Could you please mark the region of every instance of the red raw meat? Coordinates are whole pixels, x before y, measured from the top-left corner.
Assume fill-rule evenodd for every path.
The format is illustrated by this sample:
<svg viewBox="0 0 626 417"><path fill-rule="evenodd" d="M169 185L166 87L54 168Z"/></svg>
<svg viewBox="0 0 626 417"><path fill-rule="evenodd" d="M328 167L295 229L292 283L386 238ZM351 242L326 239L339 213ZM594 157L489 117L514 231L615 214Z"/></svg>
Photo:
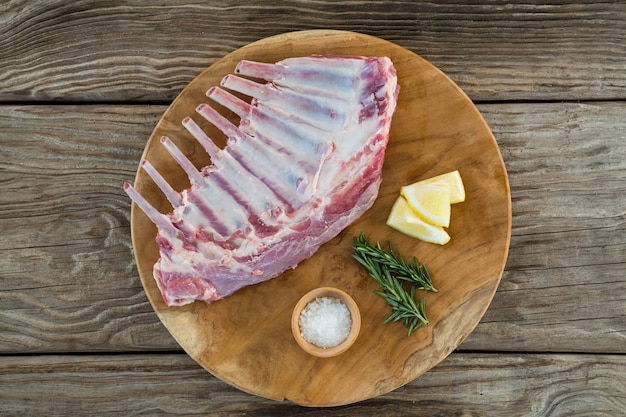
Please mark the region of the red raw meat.
<svg viewBox="0 0 626 417"><path fill-rule="evenodd" d="M191 187L179 193L172 189L147 160L140 164L164 193L174 208L170 214L159 213L128 182L123 186L130 197L158 227L157 243L160 249L160 258L154 266L154 276L165 301L170 306L183 305L198 300L209 302L223 298L243 287L273 278L314 254L321 245L334 237L371 207L378 193L384 156L399 89L393 64L387 57L313 56L287 59L275 64L241 61L234 72L244 76L266 80L263 84L235 75L226 76L220 85L226 89L214 87L207 92L208 97L240 116L239 126L234 125L207 104L198 105L197 112L229 136L224 149L218 148L189 116L182 121L187 130L201 143L211 157L212 164L198 171L166 136L160 141L190 178ZM237 98L224 89L236 91L253 98L250 103Z"/></svg>

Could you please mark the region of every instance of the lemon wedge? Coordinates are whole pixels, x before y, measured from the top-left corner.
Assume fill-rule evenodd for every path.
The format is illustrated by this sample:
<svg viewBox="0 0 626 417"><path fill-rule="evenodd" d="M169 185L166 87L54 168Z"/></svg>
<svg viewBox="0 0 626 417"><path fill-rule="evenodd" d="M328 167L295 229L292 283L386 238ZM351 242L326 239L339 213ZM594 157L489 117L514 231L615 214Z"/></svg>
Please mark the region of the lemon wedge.
<svg viewBox="0 0 626 417"><path fill-rule="evenodd" d="M387 221L387 225L401 232L424 241L443 245L449 241L450 237L444 228L450 226L451 204L465 201L465 190L459 171L457 170L401 187L400 194L393 206Z"/></svg>
<svg viewBox="0 0 626 417"><path fill-rule="evenodd" d="M432 184L440 185L448 188L450 193L450 204L453 204L465 201L465 192L463 183L459 171L455 169L455 171L450 172L427 179L402 187L408 195L409 194L413 193L413 189L422 187L423 185Z"/></svg>
<svg viewBox="0 0 626 417"><path fill-rule="evenodd" d="M450 199L450 189L446 186L433 183L431 184L419 184L419 186L409 186L401 188L400 193L406 200L413 211L424 220L433 225L438 226L449 227L450 223L451 206Z"/></svg>
<svg viewBox="0 0 626 417"><path fill-rule="evenodd" d="M395 202L387 221L387 225L403 233L427 242L443 245L449 241L450 237L442 227L428 223L415 214L404 197L400 195Z"/></svg>

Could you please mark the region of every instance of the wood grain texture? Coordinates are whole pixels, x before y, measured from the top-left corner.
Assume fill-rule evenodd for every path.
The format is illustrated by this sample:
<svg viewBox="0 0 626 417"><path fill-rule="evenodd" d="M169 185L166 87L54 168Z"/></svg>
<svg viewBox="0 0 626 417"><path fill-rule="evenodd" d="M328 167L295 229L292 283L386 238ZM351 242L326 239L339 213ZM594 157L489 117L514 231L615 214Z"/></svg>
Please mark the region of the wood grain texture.
<svg viewBox="0 0 626 417"><path fill-rule="evenodd" d="M200 368L186 355L48 356L44 357L0 357L0 414L15 416L45 415L50 416L84 415L131 416L268 416L354 416L367 415L436 417L441 416L481 416L516 417L521 415L531 417L619 416L626 407L626 358L622 355L492 355L455 353L420 378L391 393L356 404L332 408L314 409L298 406L288 402L277 402L246 394L218 380Z"/></svg>
<svg viewBox="0 0 626 417"><path fill-rule="evenodd" d="M507 256L511 229L511 207L508 181L499 150L490 129L466 95L440 71L410 51L380 39L352 32L317 30L270 37L237 50L215 63L185 88L164 114L148 142L144 156L180 192L190 180L159 140L164 136L171 137L199 167L211 164L201 145L180 125L185 116L194 118L211 138L223 137L219 130L203 122L194 109L207 101L204 93L233 71L238 61L245 60L273 63L290 57L320 54L388 56L394 64L400 91L382 169L382 183L373 206L335 237L320 247L314 255L260 285L250 286L211 304L195 303L179 307L167 307L153 277L153 269L160 253L155 241L157 228L136 205L131 215L132 238L138 269L148 297L164 324L185 350L212 374L248 392L274 399L287 399L299 404L311 406L340 405L364 400L392 390L417 377L445 358L472 331L486 310L498 285ZM389 306L374 292L379 288L352 257L353 238L365 232L375 242L392 242L395 249L410 259L414 256L427 265L438 293L423 293L427 307L429 323L409 338L403 325L385 325L384 320L389 314ZM317 287L337 287L353 297L361 310L362 327L359 337L350 349L340 356L318 359L302 351L292 338L290 323L293 308L304 294ZM455 170L460 170L466 193L466 201L455 206L454 219L447 232L453 237L445 246L426 243L391 229L385 223L401 186ZM141 169L135 182L136 189L162 212L171 212L172 206L149 176Z"/></svg>
<svg viewBox="0 0 626 417"><path fill-rule="evenodd" d="M130 202L121 189L122 181L132 179L147 139L166 106L0 106L0 247L4 253L0 263L0 353L179 349L177 344L160 323L146 300L134 265L129 230ZM624 140L626 104L619 102L600 103L498 104L479 106L498 140L509 173L513 203L513 226L511 247L504 275L494 300L479 325L459 348L471 350L605 352L625 352L624 276L626 246L624 212L626 144Z"/></svg>
<svg viewBox="0 0 626 417"><path fill-rule="evenodd" d="M556 351L576 351L590 340L594 340L593 349L599 352L624 352L626 348L626 213L626 144L624 140L626 103L536 104L530 106L502 105L487 105L480 108L498 138L510 177L513 206L513 232L510 255L498 294L478 329L462 347L468 349L488 348L483 342L490 339L489 349ZM548 316L553 317L548 322L542 319Z"/></svg>
<svg viewBox="0 0 626 417"><path fill-rule="evenodd" d="M0 171L0 415L29 416L105 415L448 416L621 416L626 408L626 333L624 305L626 258L625 201L626 3L619 1L527 2L307 1L172 0L167 2L82 0L9 0L0 2L0 104ZM381 397L348 406L316 410L250 396L212 377L181 351L152 310L139 282L130 244L129 202L121 189L121 180L131 180L146 140L166 106L117 104L168 103L200 72L226 54L250 42L279 33L316 28L351 30L390 40L426 58L458 83L474 101L490 102L479 107L498 140L509 173L513 202L513 232L510 255L498 292L482 321L459 349L482 354L456 353L416 380ZM86 106L50 105L46 102L111 104ZM172 354L152 354L156 350L177 350Z"/></svg>
<svg viewBox="0 0 626 417"><path fill-rule="evenodd" d="M76 106L52 107L7 107L0 107L0 248L3 253L0 263L0 350L4 352L51 351L88 351L118 349L136 350L144 347L173 348L177 346L155 319L135 270L129 231L130 203L120 189L123 180L132 178L145 141L163 108Z"/></svg>
<svg viewBox="0 0 626 417"><path fill-rule="evenodd" d="M220 57L250 42L279 33L318 28L348 30L374 35L396 43L419 54L444 71L475 100L514 100L609 99L622 98L626 85L625 56L626 6L622 1L562 3L529 2L503 5L486 1L469 4L462 2L296 1L257 2L225 1L175 1L157 5L146 1L111 2L91 0L64 1L56 0L11 0L0 4L0 100L19 101L170 101L201 71Z"/></svg>

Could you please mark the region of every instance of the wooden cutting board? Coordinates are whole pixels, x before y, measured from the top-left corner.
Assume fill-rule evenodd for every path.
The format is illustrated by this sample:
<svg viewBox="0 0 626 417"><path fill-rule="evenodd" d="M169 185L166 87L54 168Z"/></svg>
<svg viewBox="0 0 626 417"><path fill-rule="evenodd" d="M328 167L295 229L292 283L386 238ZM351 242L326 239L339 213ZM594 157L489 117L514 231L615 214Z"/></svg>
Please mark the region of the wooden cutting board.
<svg viewBox="0 0 626 417"><path fill-rule="evenodd" d="M150 302L163 323L188 354L213 375L246 392L277 400L287 399L305 406L331 406L356 402L391 391L416 378L440 362L458 346L476 326L492 300L504 268L511 234L511 204L507 174L496 142L489 128L469 98L445 74L417 55L395 44L373 37L350 32L318 30L290 33L261 40L233 52L209 67L187 86L164 114L149 140L144 154L177 190L181 190L189 185L185 175L158 142L162 135L168 135L198 167L210 164L209 157L180 124L185 116L194 116L196 105L207 101L205 92L244 59L273 63L285 58L318 54L389 56L396 67L401 91L392 126L383 172L383 182L376 203L366 214L296 268L270 281L242 289L230 297L210 304L198 302L182 307L166 307L152 276L152 268L159 255L155 242L156 228L134 204L131 215L133 242L139 273ZM383 299L374 293L378 286L352 258L352 239L363 230L373 241L390 242L406 257L415 256L428 267L438 292L425 294L430 325L421 328L409 337L402 323L382 324L390 311ZM362 315L362 328L356 343L346 352L336 357L321 359L308 355L298 347L291 333L290 318L293 307L303 294L319 286L333 286L345 290L357 301ZM401 186L453 170L459 170L466 188L466 202L452 205L451 241L445 246L424 243L386 227L385 222ZM134 186L162 212L172 211L167 201L145 173L139 169ZM223 140L223 135L207 124L201 124L212 139Z"/></svg>

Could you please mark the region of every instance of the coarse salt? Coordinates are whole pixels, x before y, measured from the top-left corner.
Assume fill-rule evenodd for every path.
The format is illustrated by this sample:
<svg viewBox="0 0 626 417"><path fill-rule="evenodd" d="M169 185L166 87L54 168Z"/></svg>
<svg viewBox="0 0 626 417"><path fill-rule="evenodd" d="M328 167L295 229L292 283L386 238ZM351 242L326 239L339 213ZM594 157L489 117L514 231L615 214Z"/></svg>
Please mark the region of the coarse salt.
<svg viewBox="0 0 626 417"><path fill-rule="evenodd" d="M346 339L350 331L352 322L348 308L341 300L333 297L320 297L312 301L304 308L299 317L299 326L302 337L307 341L321 348L327 348L336 346Z"/></svg>

